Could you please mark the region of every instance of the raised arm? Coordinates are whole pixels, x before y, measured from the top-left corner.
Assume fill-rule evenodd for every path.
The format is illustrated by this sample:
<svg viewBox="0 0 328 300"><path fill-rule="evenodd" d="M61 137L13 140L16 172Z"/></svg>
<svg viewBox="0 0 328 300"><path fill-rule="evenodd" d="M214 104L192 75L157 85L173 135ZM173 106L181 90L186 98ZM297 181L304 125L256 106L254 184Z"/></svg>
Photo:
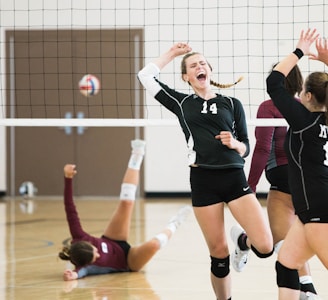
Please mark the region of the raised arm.
<svg viewBox="0 0 328 300"><path fill-rule="evenodd" d="M160 70L163 68L170 62L175 58L181 55L183 55L191 51L192 49L188 44L184 43L176 43L178 44L174 44L169 50L164 53L159 57L152 62L157 65L157 66Z"/></svg>
<svg viewBox="0 0 328 300"><path fill-rule="evenodd" d="M68 222L70 232L73 239L77 239L80 238L86 234L83 230L81 225L75 205L73 199L73 178L77 172L75 168L76 166L72 164L66 164L64 167L65 185L64 190L64 202L67 222Z"/></svg>
<svg viewBox="0 0 328 300"><path fill-rule="evenodd" d="M138 72L138 78L147 91L154 97L155 97L162 88L158 82L155 79L159 74L162 68L170 62L176 57L180 55L185 54L191 51L191 49L188 44L182 43L177 43L159 57L152 62L147 64L143 69Z"/></svg>
<svg viewBox="0 0 328 300"><path fill-rule="evenodd" d="M273 70L279 71L281 73L285 75L285 77L287 76L292 69L297 63L300 58L304 55L308 55L308 56L312 55L310 51L310 47L314 41L318 38L319 34L317 33L316 29L309 29L306 31L302 30L300 36L299 40L296 46L296 50L295 51L291 53L279 62Z"/></svg>

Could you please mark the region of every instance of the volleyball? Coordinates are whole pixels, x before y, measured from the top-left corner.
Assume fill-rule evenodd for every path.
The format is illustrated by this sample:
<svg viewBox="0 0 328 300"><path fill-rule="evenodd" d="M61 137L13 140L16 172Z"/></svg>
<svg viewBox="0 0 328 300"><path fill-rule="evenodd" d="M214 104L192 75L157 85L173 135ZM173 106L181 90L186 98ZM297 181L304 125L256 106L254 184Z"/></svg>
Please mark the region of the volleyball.
<svg viewBox="0 0 328 300"><path fill-rule="evenodd" d="M89 74L86 75L85 74L79 82L79 89L81 93L82 94L87 97L87 96L91 96L96 95L99 91L100 87L100 83L99 79L96 76Z"/></svg>

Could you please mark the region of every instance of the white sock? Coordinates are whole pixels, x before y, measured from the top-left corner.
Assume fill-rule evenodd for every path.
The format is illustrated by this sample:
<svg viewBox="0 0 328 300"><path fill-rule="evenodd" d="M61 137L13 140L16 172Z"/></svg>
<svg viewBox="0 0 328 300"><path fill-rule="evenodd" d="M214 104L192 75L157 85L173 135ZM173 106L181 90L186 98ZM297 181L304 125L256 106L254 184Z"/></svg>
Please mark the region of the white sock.
<svg viewBox="0 0 328 300"><path fill-rule="evenodd" d="M309 275L303 275L305 276L300 276L300 277L299 279L301 284L308 284L313 283L312 277Z"/></svg>
<svg viewBox="0 0 328 300"><path fill-rule="evenodd" d="M177 227L175 223L173 222L170 223L165 227L172 232L173 235L177 229Z"/></svg>
<svg viewBox="0 0 328 300"><path fill-rule="evenodd" d="M146 142L142 140L138 139L136 139L131 141L131 146L132 150L130 158L128 165L128 167L134 169L138 170L140 169L144 154L145 154L145 148Z"/></svg>
<svg viewBox="0 0 328 300"><path fill-rule="evenodd" d="M170 230L172 233L173 234L185 220L189 214L192 210L192 207L189 205L185 205L187 206L184 206L179 209L177 214L171 218L166 228Z"/></svg>
<svg viewBox="0 0 328 300"><path fill-rule="evenodd" d="M160 233L156 235L155 238L159 241L160 245L160 248L162 248L167 244L168 240L168 236L164 233Z"/></svg>

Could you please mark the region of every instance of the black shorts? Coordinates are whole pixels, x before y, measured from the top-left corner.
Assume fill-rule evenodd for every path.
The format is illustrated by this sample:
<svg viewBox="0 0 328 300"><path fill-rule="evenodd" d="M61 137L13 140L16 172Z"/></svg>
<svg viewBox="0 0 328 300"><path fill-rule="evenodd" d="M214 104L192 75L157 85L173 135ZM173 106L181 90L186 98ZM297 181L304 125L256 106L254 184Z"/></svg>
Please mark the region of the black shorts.
<svg viewBox="0 0 328 300"><path fill-rule="evenodd" d="M248 184L243 168L225 169L209 169L198 167L190 167L190 178L192 201L192 205L195 207L201 207L223 202L227 203L243 196L252 193L252 191Z"/></svg>
<svg viewBox="0 0 328 300"><path fill-rule="evenodd" d="M314 209L311 210L302 212L297 214L300 220L303 224L312 223L328 223L328 211L327 209L313 210Z"/></svg>
<svg viewBox="0 0 328 300"><path fill-rule="evenodd" d="M289 194L291 194L289 187L288 178L288 166L286 165L282 165L284 166L279 166L265 171L266 178L270 184L270 190L275 190Z"/></svg>
<svg viewBox="0 0 328 300"><path fill-rule="evenodd" d="M103 235L102 238L104 238L114 242L118 244L123 250L125 254L126 259L127 257L127 256L131 247L131 246L128 242L124 241L116 240L111 239Z"/></svg>

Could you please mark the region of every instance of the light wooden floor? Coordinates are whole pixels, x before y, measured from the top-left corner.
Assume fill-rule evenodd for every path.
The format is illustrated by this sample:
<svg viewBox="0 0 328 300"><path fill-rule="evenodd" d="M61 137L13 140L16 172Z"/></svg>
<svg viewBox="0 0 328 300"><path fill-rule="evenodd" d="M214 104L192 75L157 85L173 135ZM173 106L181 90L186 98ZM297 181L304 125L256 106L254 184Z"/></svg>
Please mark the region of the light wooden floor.
<svg viewBox="0 0 328 300"><path fill-rule="evenodd" d="M8 199L0 203L0 275L0 299L65 299L138 300L198 300L215 299L209 279L209 256L201 232L193 215L181 226L167 246L160 251L142 272L115 274L95 276L67 283L62 280L62 273L68 265L56 257L62 244L69 236L61 199L43 199L39 196L22 210L21 199L12 200ZM233 299L277 299L274 268L275 256L261 260L252 253L248 265L244 272L236 273L232 268L233 292ZM182 205L189 204L187 199L166 199L147 200L139 199L136 204L130 239L131 244L139 243L157 234ZM94 200L79 198L76 202L84 228L92 234L101 235L115 204L116 200L98 199ZM315 257L311 262L312 274L317 288L323 299L328 299L327 272ZM234 221L227 209L226 214L226 230L229 230Z"/></svg>

